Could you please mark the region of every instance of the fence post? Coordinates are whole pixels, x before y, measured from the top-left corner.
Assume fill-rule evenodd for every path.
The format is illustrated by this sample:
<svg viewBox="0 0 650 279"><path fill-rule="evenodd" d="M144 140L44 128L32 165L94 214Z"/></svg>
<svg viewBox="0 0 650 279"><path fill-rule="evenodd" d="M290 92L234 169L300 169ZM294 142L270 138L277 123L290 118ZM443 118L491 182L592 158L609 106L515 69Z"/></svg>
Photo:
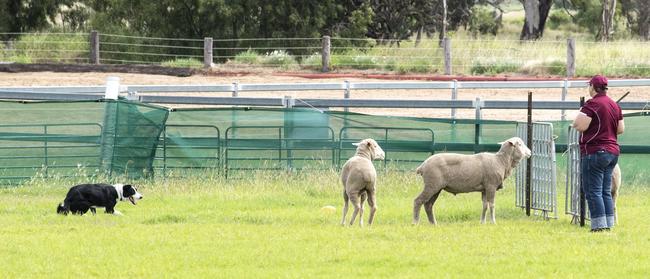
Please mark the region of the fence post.
<svg viewBox="0 0 650 279"><path fill-rule="evenodd" d="M452 64L451 47L451 43L450 38L446 37L444 38L443 39L444 61L445 71L445 75L451 75L452 73Z"/></svg>
<svg viewBox="0 0 650 279"><path fill-rule="evenodd" d="M567 77L570 78L575 76L575 46L575 40L574 38L571 38L567 39L567 62L566 67Z"/></svg>
<svg viewBox="0 0 650 279"><path fill-rule="evenodd" d="M531 203L532 193L531 189L532 177L532 165L533 155L527 159L526 171L525 192L525 205L526 215L529 216L531 215ZM531 152L533 149L532 142L533 144L533 134L532 111L532 92L529 92L528 95L527 118L527 141L526 145L530 148Z"/></svg>
<svg viewBox="0 0 650 279"><path fill-rule="evenodd" d="M475 108L475 133L474 146L474 150L475 154L480 152L480 147L481 125L482 114L481 110L483 105L480 97L477 97L474 104Z"/></svg>
<svg viewBox="0 0 650 279"><path fill-rule="evenodd" d="M100 64L100 60L99 58L100 54L99 45L100 44L99 39L99 35L97 31L96 30L92 30L90 34L90 63L96 65Z"/></svg>
<svg viewBox="0 0 650 279"><path fill-rule="evenodd" d="M211 37L207 37L205 38L204 39L204 47L203 56L204 68L211 68L213 63L213 40Z"/></svg>
<svg viewBox="0 0 650 279"><path fill-rule="evenodd" d="M452 101L456 101L457 100L458 90L458 81L455 79L453 79L452 82L452 92L451 97ZM456 118L456 108L452 108L451 111L451 117L453 122L455 122Z"/></svg>
<svg viewBox="0 0 650 279"><path fill-rule="evenodd" d="M566 98L568 94L568 79L565 78L563 84L563 88L562 92L561 101L566 101ZM561 111L561 119L562 121L566 120L566 111L567 110L563 109Z"/></svg>
<svg viewBox="0 0 650 279"><path fill-rule="evenodd" d="M323 36L322 39L322 72L329 72L330 68L330 53L331 45L330 36Z"/></svg>

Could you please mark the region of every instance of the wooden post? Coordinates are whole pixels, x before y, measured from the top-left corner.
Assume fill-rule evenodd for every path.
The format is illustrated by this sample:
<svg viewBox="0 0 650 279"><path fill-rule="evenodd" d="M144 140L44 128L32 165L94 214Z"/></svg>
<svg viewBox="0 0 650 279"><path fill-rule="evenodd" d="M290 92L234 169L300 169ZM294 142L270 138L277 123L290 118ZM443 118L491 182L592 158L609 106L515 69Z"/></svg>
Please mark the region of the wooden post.
<svg viewBox="0 0 650 279"><path fill-rule="evenodd" d="M575 39L570 37L567 41L567 60L566 69L567 77L570 78L575 76L575 66L576 68L575 59Z"/></svg>
<svg viewBox="0 0 650 279"><path fill-rule="evenodd" d="M527 159L526 174L525 195L525 199L526 215L529 216L531 215L531 199L532 193L531 189L532 175L532 162L533 156ZM527 146L531 149L531 153L533 149L533 134L532 111L532 92L529 92L528 95L527 121Z"/></svg>
<svg viewBox="0 0 650 279"><path fill-rule="evenodd" d="M204 38L204 50L203 54L204 54L203 60L204 64L204 68L211 68L213 63L213 40L211 37L208 37Z"/></svg>
<svg viewBox="0 0 650 279"><path fill-rule="evenodd" d="M452 65L451 46L451 42L449 38L445 37L446 38L443 38L444 61L445 71L445 75L451 75L452 73Z"/></svg>
<svg viewBox="0 0 650 279"><path fill-rule="evenodd" d="M96 30L92 30L90 34L90 64L94 64L96 65L100 64L100 60L99 37L98 33Z"/></svg>
<svg viewBox="0 0 650 279"><path fill-rule="evenodd" d="M330 70L330 53L331 45L330 36L323 36L322 39L322 72L329 72Z"/></svg>
<svg viewBox="0 0 650 279"><path fill-rule="evenodd" d="M580 160L580 180L579 186L580 184L579 191L579 218L580 226L583 227L585 226L586 206L585 192L583 186L584 188L584 182L583 180L584 174L582 171L582 157ZM580 98L580 107L584 106L585 101L585 97L584 96Z"/></svg>

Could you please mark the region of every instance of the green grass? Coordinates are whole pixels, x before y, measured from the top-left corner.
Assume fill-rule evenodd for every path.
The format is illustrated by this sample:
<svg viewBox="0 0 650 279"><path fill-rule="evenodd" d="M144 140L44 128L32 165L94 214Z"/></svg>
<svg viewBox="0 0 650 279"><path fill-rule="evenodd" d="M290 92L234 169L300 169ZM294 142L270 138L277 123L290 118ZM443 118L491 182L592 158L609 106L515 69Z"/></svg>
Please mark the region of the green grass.
<svg viewBox="0 0 650 279"><path fill-rule="evenodd" d="M162 62L160 66L171 67L181 67L196 68L200 68L204 66L202 61L196 60L198 59L184 58L175 58L177 59Z"/></svg>
<svg viewBox="0 0 650 279"><path fill-rule="evenodd" d="M0 278L50 278L91 277L248 278L333 278L362 276L398 278L459 277L539 278L598 277L620 274L627 278L644 277L650 272L647 263L650 245L647 218L649 192L642 186L626 186L619 200L621 224L611 233L591 234L587 230L570 224L567 217L549 221L527 216L514 205L513 183L509 179L506 189L497 193L497 225L479 225L480 194L441 195L435 208L440 225L434 227L423 223L418 226L410 225L412 200L421 190L420 180L410 173L379 173L378 212L373 227L340 226L341 190L335 171L290 176L263 174L249 179L232 181L191 179L141 182L140 190L146 196L136 207L122 202L117 208L126 215L64 216L54 214L56 204L62 200L72 181L42 181L37 179L24 186L0 189L0 232L3 244L0 248ZM337 214L325 214L319 210L324 205L336 205Z"/></svg>

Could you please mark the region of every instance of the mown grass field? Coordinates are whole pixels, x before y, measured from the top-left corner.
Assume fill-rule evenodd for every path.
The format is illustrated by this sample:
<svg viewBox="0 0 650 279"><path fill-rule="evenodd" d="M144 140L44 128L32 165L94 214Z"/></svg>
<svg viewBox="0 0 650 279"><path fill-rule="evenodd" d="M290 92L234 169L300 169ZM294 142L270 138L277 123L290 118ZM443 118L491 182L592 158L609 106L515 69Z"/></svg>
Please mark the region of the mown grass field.
<svg viewBox="0 0 650 279"><path fill-rule="evenodd" d="M0 278L86 278L90 277L133 278L344 278L355 277L382 278L486 278L571 278L623 276L627 278L641 278L649 275L650 237L647 219L649 191L646 185L625 185L619 203L621 223L613 232L594 234L569 222L562 213L559 220L546 221L536 217L528 217L514 205L514 184L511 178L504 189L497 194L497 225L480 225L480 193L453 196L444 192L435 207L440 225L410 225L412 200L419 192L421 180L411 173L380 174L377 219L372 227L340 226L341 189L335 172L291 176L263 175L249 179L224 181L195 179L141 182L140 190L146 196L136 207L122 202L117 208L125 215L63 216L55 214L55 207L64 197L69 186L79 181L50 180L46 181L35 180L19 187L1 188L0 193L0 234L3 243L0 247ZM334 215L321 212L320 207L333 204L338 209ZM564 200L561 195L558 200L561 214Z"/></svg>

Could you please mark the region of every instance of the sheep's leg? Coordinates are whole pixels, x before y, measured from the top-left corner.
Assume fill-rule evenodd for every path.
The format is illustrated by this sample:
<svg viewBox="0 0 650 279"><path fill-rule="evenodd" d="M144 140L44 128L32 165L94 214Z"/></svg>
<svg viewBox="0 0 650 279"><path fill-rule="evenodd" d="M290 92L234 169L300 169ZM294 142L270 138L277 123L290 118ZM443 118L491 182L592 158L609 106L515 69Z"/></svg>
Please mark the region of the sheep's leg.
<svg viewBox="0 0 650 279"><path fill-rule="evenodd" d="M481 217L481 224L485 224L486 218L487 208L488 210L488 205L486 197L486 193L484 190L482 193L482 201L483 207Z"/></svg>
<svg viewBox="0 0 650 279"><path fill-rule="evenodd" d="M425 211L426 213L430 224L436 225L437 224L433 210L433 206L438 197L440 193L440 191L439 191L430 198L424 205Z"/></svg>
<svg viewBox="0 0 650 279"><path fill-rule="evenodd" d="M618 225L618 218L616 202L617 198L617 192L612 191L612 196L613 206L614 216L615 224Z"/></svg>
<svg viewBox="0 0 650 279"><path fill-rule="evenodd" d="M351 193L347 196L349 196L350 201L354 207L354 211L353 211L350 223L350 225L353 225L358 213L359 213L360 209L360 201L359 194L357 193Z"/></svg>
<svg viewBox="0 0 650 279"><path fill-rule="evenodd" d="M421 192L419 196L414 199L413 216L413 224L418 224L419 222L419 217L421 206L433 196L434 194L432 187L429 187L425 186L424 190Z"/></svg>
<svg viewBox="0 0 650 279"><path fill-rule="evenodd" d="M341 225L345 225L345 221L348 209L349 203L349 198L346 191L343 191L344 206L343 209L343 215L341 223Z"/></svg>
<svg viewBox="0 0 650 279"><path fill-rule="evenodd" d="M496 224L495 215L495 195L496 191L494 190L486 190L486 198L490 211L491 222L494 224Z"/></svg>
<svg viewBox="0 0 650 279"><path fill-rule="evenodd" d="M367 198L367 194L366 192L362 192L360 198L359 221L359 225L362 226L363 226L363 214L365 210L364 209L364 205Z"/></svg>
<svg viewBox="0 0 650 279"><path fill-rule="evenodd" d="M374 191L368 191L368 203L370 207L370 213L368 223L368 225L372 225L374 218L375 213L377 209L376 202L376 196Z"/></svg>

